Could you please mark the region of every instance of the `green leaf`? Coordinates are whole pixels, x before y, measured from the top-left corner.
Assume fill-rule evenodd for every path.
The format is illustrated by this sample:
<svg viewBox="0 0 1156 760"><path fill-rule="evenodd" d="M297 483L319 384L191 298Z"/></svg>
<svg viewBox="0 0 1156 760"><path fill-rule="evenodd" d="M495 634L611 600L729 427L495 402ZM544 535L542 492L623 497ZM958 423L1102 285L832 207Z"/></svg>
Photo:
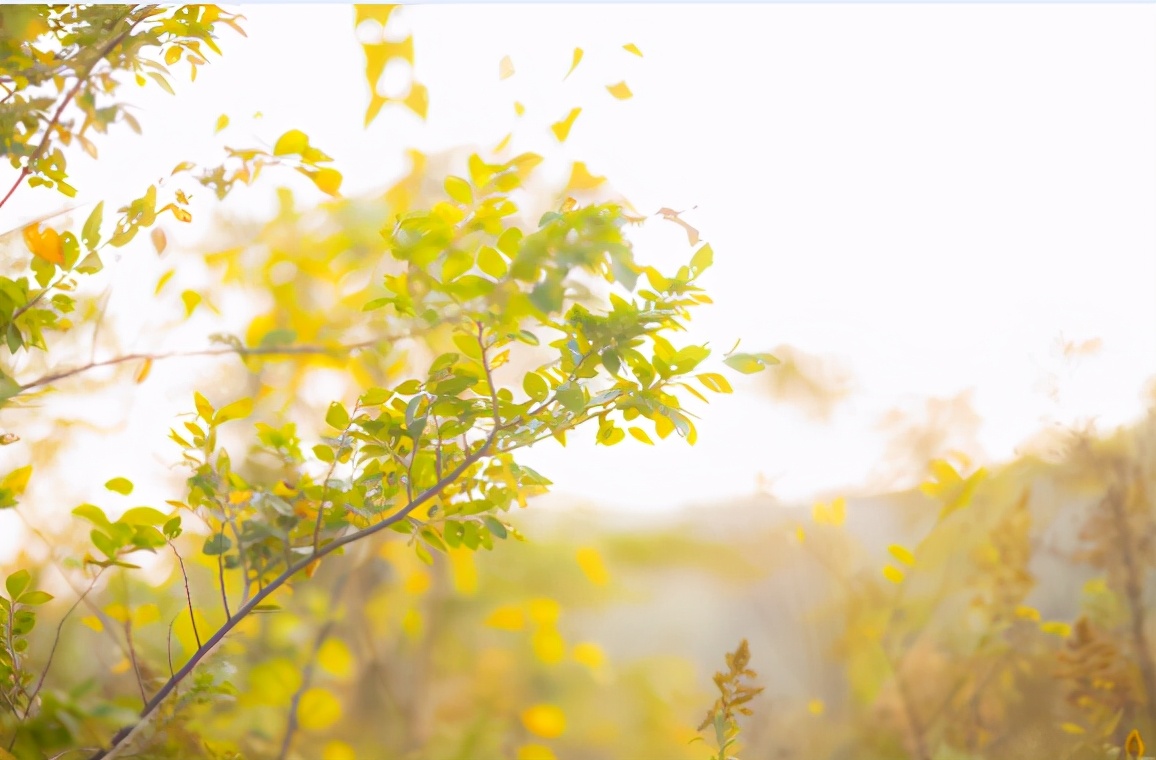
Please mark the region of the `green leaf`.
<svg viewBox="0 0 1156 760"><path fill-rule="evenodd" d="M230 549L232 545L230 539L222 533L218 533L206 539L202 550L205 555L212 556L222 555Z"/></svg>
<svg viewBox="0 0 1156 760"><path fill-rule="evenodd" d="M40 605L46 603L54 598L50 593L38 590L33 590L25 593L17 600L19 604L26 605Z"/></svg>
<svg viewBox="0 0 1156 760"><path fill-rule="evenodd" d="M507 264L504 258L495 249L488 246L484 246L479 251L477 259L477 263L480 270L487 275L496 279L504 277L508 270Z"/></svg>
<svg viewBox="0 0 1156 760"><path fill-rule="evenodd" d="M735 353L723 360L726 365L744 374L751 374L759 372L770 366L780 363L777 358L767 353L754 354L744 353Z"/></svg>
<svg viewBox="0 0 1156 760"><path fill-rule="evenodd" d="M332 427L339 430L345 430L350 424L350 416L346 409L339 403L335 401L329 405L325 418L326 423Z"/></svg>
<svg viewBox="0 0 1156 760"><path fill-rule="evenodd" d="M167 515L154 508L145 506L128 509L120 518L118 522L136 526L158 526L166 523L169 519Z"/></svg>
<svg viewBox="0 0 1156 760"><path fill-rule="evenodd" d="M523 388L530 398L539 403L544 402L549 395L549 388L547 382L542 376L535 372L529 372L523 379Z"/></svg>
<svg viewBox="0 0 1156 760"><path fill-rule="evenodd" d="M580 385L569 382L557 388L556 396L559 402L566 410L576 413L582 411L585 407L585 395L583 389Z"/></svg>
<svg viewBox="0 0 1156 760"><path fill-rule="evenodd" d="M28 570L22 569L10 575L6 580L6 586L10 599L15 601L27 588L31 582L31 576Z"/></svg>
<svg viewBox="0 0 1156 760"><path fill-rule="evenodd" d="M107 517L100 508L94 505L85 503L72 510L72 514L88 521L99 527L107 530L111 530L111 523Z"/></svg>
<svg viewBox="0 0 1156 760"><path fill-rule="evenodd" d="M693 256L690 263L690 267L694 276L698 276L713 263L713 250L709 244L704 244Z"/></svg>
<svg viewBox="0 0 1156 760"><path fill-rule="evenodd" d="M492 535L500 539L505 539L509 535L506 526L498 519L489 515L482 517L484 523Z"/></svg>
<svg viewBox="0 0 1156 760"><path fill-rule="evenodd" d="M109 490L126 496L132 493L134 487L132 482L125 478L121 477L116 477L105 482L105 488Z"/></svg>
<svg viewBox="0 0 1156 760"><path fill-rule="evenodd" d="M101 201L94 208L88 217L82 229L81 237L86 246L89 251L93 251L100 243L100 228L102 223L103 209L103 201Z"/></svg>

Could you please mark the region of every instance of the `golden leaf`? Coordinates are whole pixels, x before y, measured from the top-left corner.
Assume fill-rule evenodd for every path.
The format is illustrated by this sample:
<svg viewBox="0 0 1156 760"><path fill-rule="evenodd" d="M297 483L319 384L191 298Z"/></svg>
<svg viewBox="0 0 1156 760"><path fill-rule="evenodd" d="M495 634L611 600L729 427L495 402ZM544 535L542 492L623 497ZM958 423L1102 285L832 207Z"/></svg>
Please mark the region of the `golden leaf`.
<svg viewBox="0 0 1156 760"><path fill-rule="evenodd" d="M499 64L499 73L500 79L504 80L514 75L515 71L511 58L507 55L502 58Z"/></svg>
<svg viewBox="0 0 1156 760"><path fill-rule="evenodd" d="M566 191L577 190L590 190L595 188L604 183L607 179L603 176L596 176L589 172L584 162L577 161L573 163L571 174L566 187Z"/></svg>
<svg viewBox="0 0 1156 760"><path fill-rule="evenodd" d="M579 64L583 57L584 51L580 48L575 48L573 53L572 64L564 79L568 78L573 72Z"/></svg>
<svg viewBox="0 0 1156 760"><path fill-rule="evenodd" d="M607 89L611 95L620 100L628 99L632 97L632 92L624 81L614 85L607 85Z"/></svg>
<svg viewBox="0 0 1156 760"><path fill-rule="evenodd" d="M639 57L643 57L643 55L639 48L633 43L628 43L623 46L623 49Z"/></svg>
<svg viewBox="0 0 1156 760"><path fill-rule="evenodd" d="M551 129L555 136L561 143L567 139L573 124L581 112L581 108L576 107L571 110L568 116L564 119L551 125Z"/></svg>

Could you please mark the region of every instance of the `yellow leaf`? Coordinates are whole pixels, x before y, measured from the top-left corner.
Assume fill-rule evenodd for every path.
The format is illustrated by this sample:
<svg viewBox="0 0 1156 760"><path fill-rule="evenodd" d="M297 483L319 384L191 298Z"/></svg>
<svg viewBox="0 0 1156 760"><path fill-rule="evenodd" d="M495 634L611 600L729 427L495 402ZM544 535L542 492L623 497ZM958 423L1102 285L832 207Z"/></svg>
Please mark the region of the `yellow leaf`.
<svg viewBox="0 0 1156 760"><path fill-rule="evenodd" d="M1085 729L1081 726L1077 724L1069 722L1065 722L1060 725L1062 730L1069 734L1078 735L1085 733Z"/></svg>
<svg viewBox="0 0 1156 760"><path fill-rule="evenodd" d="M905 577L903 572L899 569L891 565L886 565L883 569L883 574L886 579L896 584L901 584Z"/></svg>
<svg viewBox="0 0 1156 760"><path fill-rule="evenodd" d="M643 55L639 48L633 43L629 43L622 46L625 50L639 57L643 57Z"/></svg>
<svg viewBox="0 0 1156 760"><path fill-rule="evenodd" d="M312 179L319 189L332 196L338 196L343 177L340 172L331 168L322 168L311 176Z"/></svg>
<svg viewBox="0 0 1156 760"><path fill-rule="evenodd" d="M412 83L410 92L406 97L404 102L407 107L416 114L423 119L427 118L429 99L428 88L419 83Z"/></svg>
<svg viewBox="0 0 1156 760"><path fill-rule="evenodd" d="M558 706L549 704L538 704L524 710L521 715L521 719L526 729L531 733L537 736L550 739L559 737L565 732L566 724L565 714Z"/></svg>
<svg viewBox="0 0 1156 760"><path fill-rule="evenodd" d="M202 300L202 296L194 291L188 290L182 292L181 297L186 309L186 317L190 316Z"/></svg>
<svg viewBox="0 0 1156 760"><path fill-rule="evenodd" d="M525 615L522 610L512 605L504 605L493 611L485 621L485 625L502 630L514 632L522 630L525 626Z"/></svg>
<svg viewBox="0 0 1156 760"><path fill-rule="evenodd" d="M808 702L807 708L809 713L816 716L822 715L825 711L825 704L823 700L819 699L813 699Z"/></svg>
<svg viewBox="0 0 1156 760"><path fill-rule="evenodd" d="M156 604L149 603L142 605L133 611L132 616L132 627L137 628L159 620L159 610Z"/></svg>
<svg viewBox="0 0 1156 760"><path fill-rule="evenodd" d="M551 129L555 136L560 142L564 142L567 138L574 122L580 113L582 109L577 107L571 110L568 116L564 119L551 125Z"/></svg>
<svg viewBox="0 0 1156 760"><path fill-rule="evenodd" d="M22 494L25 490L29 481L33 469L31 465L26 465L11 472L0 481L0 489L7 490L17 495Z"/></svg>
<svg viewBox="0 0 1156 760"><path fill-rule="evenodd" d="M286 132L277 140L274 149L274 155L278 156L282 155L297 154L303 153L309 146L308 136L304 132L294 129Z"/></svg>
<svg viewBox="0 0 1156 760"><path fill-rule="evenodd" d="M1071 626L1066 623L1058 621L1050 621L1039 624L1039 629L1041 632L1058 636L1064 638L1071 636Z"/></svg>
<svg viewBox="0 0 1156 760"><path fill-rule="evenodd" d="M1014 611L1016 616L1022 618L1038 622L1041 618L1039 611L1032 607L1024 605L1018 605Z"/></svg>
<svg viewBox="0 0 1156 760"><path fill-rule="evenodd" d="M519 102L514 102L514 109L517 116L522 116L525 111L525 107Z"/></svg>
<svg viewBox="0 0 1156 760"><path fill-rule="evenodd" d="M229 118L226 114L222 114L217 118L215 126L215 133L218 133L229 125Z"/></svg>
<svg viewBox="0 0 1156 760"><path fill-rule="evenodd" d="M82 624L83 624L96 632L101 632L104 630L104 626L99 617L92 615L86 616L81 619Z"/></svg>
<svg viewBox="0 0 1156 760"><path fill-rule="evenodd" d="M182 54L182 49L178 46L174 45L167 50L165 54L165 61L167 65L172 65L179 61Z"/></svg>
<svg viewBox="0 0 1156 760"><path fill-rule="evenodd" d="M542 662L546 664L557 664L564 659L566 651L565 639L553 628L545 628L537 631L532 636L531 643L535 656Z"/></svg>
<svg viewBox="0 0 1156 760"><path fill-rule="evenodd" d="M527 744L519 747L518 750L516 760L557 760L556 755L547 746L536 744Z"/></svg>
<svg viewBox="0 0 1156 760"><path fill-rule="evenodd" d="M908 566L912 566L915 560L914 555L909 550L902 546L898 545L890 545L889 550L890 554L897 560L903 564Z"/></svg>
<svg viewBox="0 0 1156 760"><path fill-rule="evenodd" d="M1125 743L1125 751L1130 759L1141 760L1144 755L1145 746L1138 730L1134 729L1128 734Z"/></svg>
<svg viewBox="0 0 1156 760"><path fill-rule="evenodd" d="M460 594L469 595L476 593L478 584L478 575L473 552L467 549L454 549L448 552L455 591Z"/></svg>
<svg viewBox="0 0 1156 760"><path fill-rule="evenodd" d="M159 228L154 228L150 234L151 240L158 255L162 254L167 245L167 238L163 229Z"/></svg>
<svg viewBox="0 0 1156 760"><path fill-rule="evenodd" d="M821 524L836 526L842 525L845 519L845 501L841 498L837 498L830 505L821 502L816 504L813 508L813 519L816 523Z"/></svg>
<svg viewBox="0 0 1156 760"><path fill-rule="evenodd" d="M500 79L504 80L512 76L515 72L511 58L507 55L502 58L499 65L499 73Z"/></svg>
<svg viewBox="0 0 1156 760"><path fill-rule="evenodd" d="M431 580L429 574L420 569L416 569L406 577L404 584L404 588L406 592L412 595L419 595L425 592L431 586Z"/></svg>
<svg viewBox="0 0 1156 760"><path fill-rule="evenodd" d="M552 625L558 620L560 612L560 605L555 601L551 599L543 597L539 597L531 600L529 604L529 613L532 620L539 625Z"/></svg>
<svg viewBox="0 0 1156 760"><path fill-rule="evenodd" d="M332 740L325 745L322 751L322 756L321 760L357 760L356 754L353 748L348 744L339 740Z"/></svg>
<svg viewBox="0 0 1156 760"><path fill-rule="evenodd" d="M298 707L298 719L300 727L305 730L319 731L331 727L342 717L342 707L340 702L334 694L327 689L316 687L307 690L302 694Z"/></svg>
<svg viewBox="0 0 1156 760"><path fill-rule="evenodd" d="M575 48L573 53L572 64L564 79L568 78L573 72L579 64L583 57L584 53L581 48Z"/></svg>
<svg viewBox="0 0 1156 760"><path fill-rule="evenodd" d="M512 133L507 133L507 135L497 144L493 150L494 153L499 153L506 148L510 141L512 137Z"/></svg>
<svg viewBox="0 0 1156 760"><path fill-rule="evenodd" d="M627 430L634 438L648 445L655 445L649 437L644 430L638 427L631 427Z"/></svg>
<svg viewBox="0 0 1156 760"><path fill-rule="evenodd" d="M317 654L317 663L322 669L339 678L344 678L352 673L353 657L348 647L342 640L334 638L328 638L322 645Z"/></svg>
<svg viewBox="0 0 1156 760"><path fill-rule="evenodd" d="M577 563L588 580L595 585L604 586L609 582L609 574L598 551L592 547L582 547L577 550Z"/></svg>
<svg viewBox="0 0 1156 760"><path fill-rule="evenodd" d="M591 174L587 168L585 163L580 161L573 162L570 178L566 187L566 192L573 190L590 190L595 188L602 184L606 181L606 177Z"/></svg>
<svg viewBox="0 0 1156 760"><path fill-rule="evenodd" d="M412 639L416 639L421 634L423 621L421 614L416 610L410 608L403 617L401 626L404 633Z"/></svg>
<svg viewBox="0 0 1156 760"><path fill-rule="evenodd" d="M575 661L591 669L597 669L601 667L605 660L605 656L602 650L598 645L588 642L585 642L575 645L572 651L572 656Z"/></svg>
<svg viewBox="0 0 1156 760"><path fill-rule="evenodd" d="M25 228L23 234L25 242L32 254L51 263L59 265L64 264L63 245L58 233L50 228L46 228L41 232L38 222Z"/></svg>
<svg viewBox="0 0 1156 760"><path fill-rule="evenodd" d="M628 99L632 97L632 92L624 81L614 85L608 85L607 88L611 95L617 99L622 100Z"/></svg>

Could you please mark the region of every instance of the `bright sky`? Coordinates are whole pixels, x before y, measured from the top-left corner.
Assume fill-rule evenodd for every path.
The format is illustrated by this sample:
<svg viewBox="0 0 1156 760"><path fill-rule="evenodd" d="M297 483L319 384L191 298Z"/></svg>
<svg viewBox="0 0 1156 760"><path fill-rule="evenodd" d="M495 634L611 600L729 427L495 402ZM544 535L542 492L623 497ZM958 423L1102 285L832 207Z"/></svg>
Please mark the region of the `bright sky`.
<svg viewBox="0 0 1156 760"><path fill-rule="evenodd" d="M146 135L107 139L99 166L75 158L81 201L134 193L184 158L212 161L223 144L271 143L285 129L300 128L336 159L348 193L384 187L397 175L406 146L432 151L470 143L490 148L516 126L514 149L541 151L563 173L572 159L584 160L643 212L698 207L686 216L714 246L716 266L703 280L717 304L704 312L695 336L724 353L738 337L749 351L785 344L838 360L854 375L854 394L824 423L811 421L796 407L753 393L761 376L735 382L739 392L703 408L697 447L672 439L652 449L628 442L607 450L574 439L566 450L551 444L526 456L563 493L606 507L648 510L750 495L761 471L787 501L864 485L879 469L888 440L879 420L893 408L918 409L926 398L950 399L967 391L982 422L972 444L987 461L1004 460L1046 423L1096 416L1107 427L1140 414L1142 387L1156 370L1156 5L791 5L470 5L405 7L399 12L416 37L417 74L433 95L428 123L388 110L367 132L361 128L367 94L349 6L245 6L247 40L225 37L224 53L172 99L154 89L132 93ZM655 221L634 236L641 258L678 263L690 255L685 236L676 226ZM1056 355L1057 339L1103 341L1101 350L1072 369ZM566 144L559 147L547 127L578 104L584 108ZM23 192L17 212L28 218L46 213L47 193ZM617 102L603 87L624 80L635 98ZM1061 380L1060 405L1040 390L1052 374ZM517 74L500 82L497 62L510 54ZM563 83L575 46L586 49L582 65ZM235 125L215 139L212 125L225 112ZM525 102L528 115L516 121L512 101ZM623 43L636 43L644 59L625 53ZM120 164L117 182L107 183L109 166Z"/></svg>

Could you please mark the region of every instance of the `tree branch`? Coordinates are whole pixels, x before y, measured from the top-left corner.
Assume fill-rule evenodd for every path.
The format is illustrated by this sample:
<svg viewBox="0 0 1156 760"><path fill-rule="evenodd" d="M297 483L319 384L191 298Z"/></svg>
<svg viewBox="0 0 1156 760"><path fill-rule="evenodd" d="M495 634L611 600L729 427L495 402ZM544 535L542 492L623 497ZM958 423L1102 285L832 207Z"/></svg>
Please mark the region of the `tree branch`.
<svg viewBox="0 0 1156 760"><path fill-rule="evenodd" d="M337 538L289 566L234 613L221 626L160 689L144 706L136 722L123 728L113 736L107 749L102 749L91 756L89 760L111 760L127 746L126 740L138 730L175 689L217 645L231 631L260 604L297 574L307 568L314 562L345 546L372 536L407 518L412 512L436 496L465 473L471 466L490 453L499 430L496 426L473 454L467 456L465 460L430 488L411 501L401 510L372 525Z"/></svg>
<svg viewBox="0 0 1156 760"><path fill-rule="evenodd" d="M65 109L77 94L97 64L113 51L131 32L140 19L129 24L127 28L117 35L104 46L82 72L77 72L77 81L65 96L51 118L46 128L44 137L23 166L15 182L0 201L0 208L7 202L31 172L32 165L43 155L51 141L51 134L58 124ZM131 10L121 17L120 23L130 19L133 11Z"/></svg>
<svg viewBox="0 0 1156 760"><path fill-rule="evenodd" d="M235 354L242 357L253 356L279 356L336 354L359 350L383 343L392 342L407 336L384 336L354 343L329 346L311 344L277 347L242 347L226 346L215 348L186 351L177 351L154 354L144 353L134 353L95 362L47 374L21 385L19 390L24 391L43 386L87 372L91 370L141 360L157 361L175 358L189 358Z"/></svg>

